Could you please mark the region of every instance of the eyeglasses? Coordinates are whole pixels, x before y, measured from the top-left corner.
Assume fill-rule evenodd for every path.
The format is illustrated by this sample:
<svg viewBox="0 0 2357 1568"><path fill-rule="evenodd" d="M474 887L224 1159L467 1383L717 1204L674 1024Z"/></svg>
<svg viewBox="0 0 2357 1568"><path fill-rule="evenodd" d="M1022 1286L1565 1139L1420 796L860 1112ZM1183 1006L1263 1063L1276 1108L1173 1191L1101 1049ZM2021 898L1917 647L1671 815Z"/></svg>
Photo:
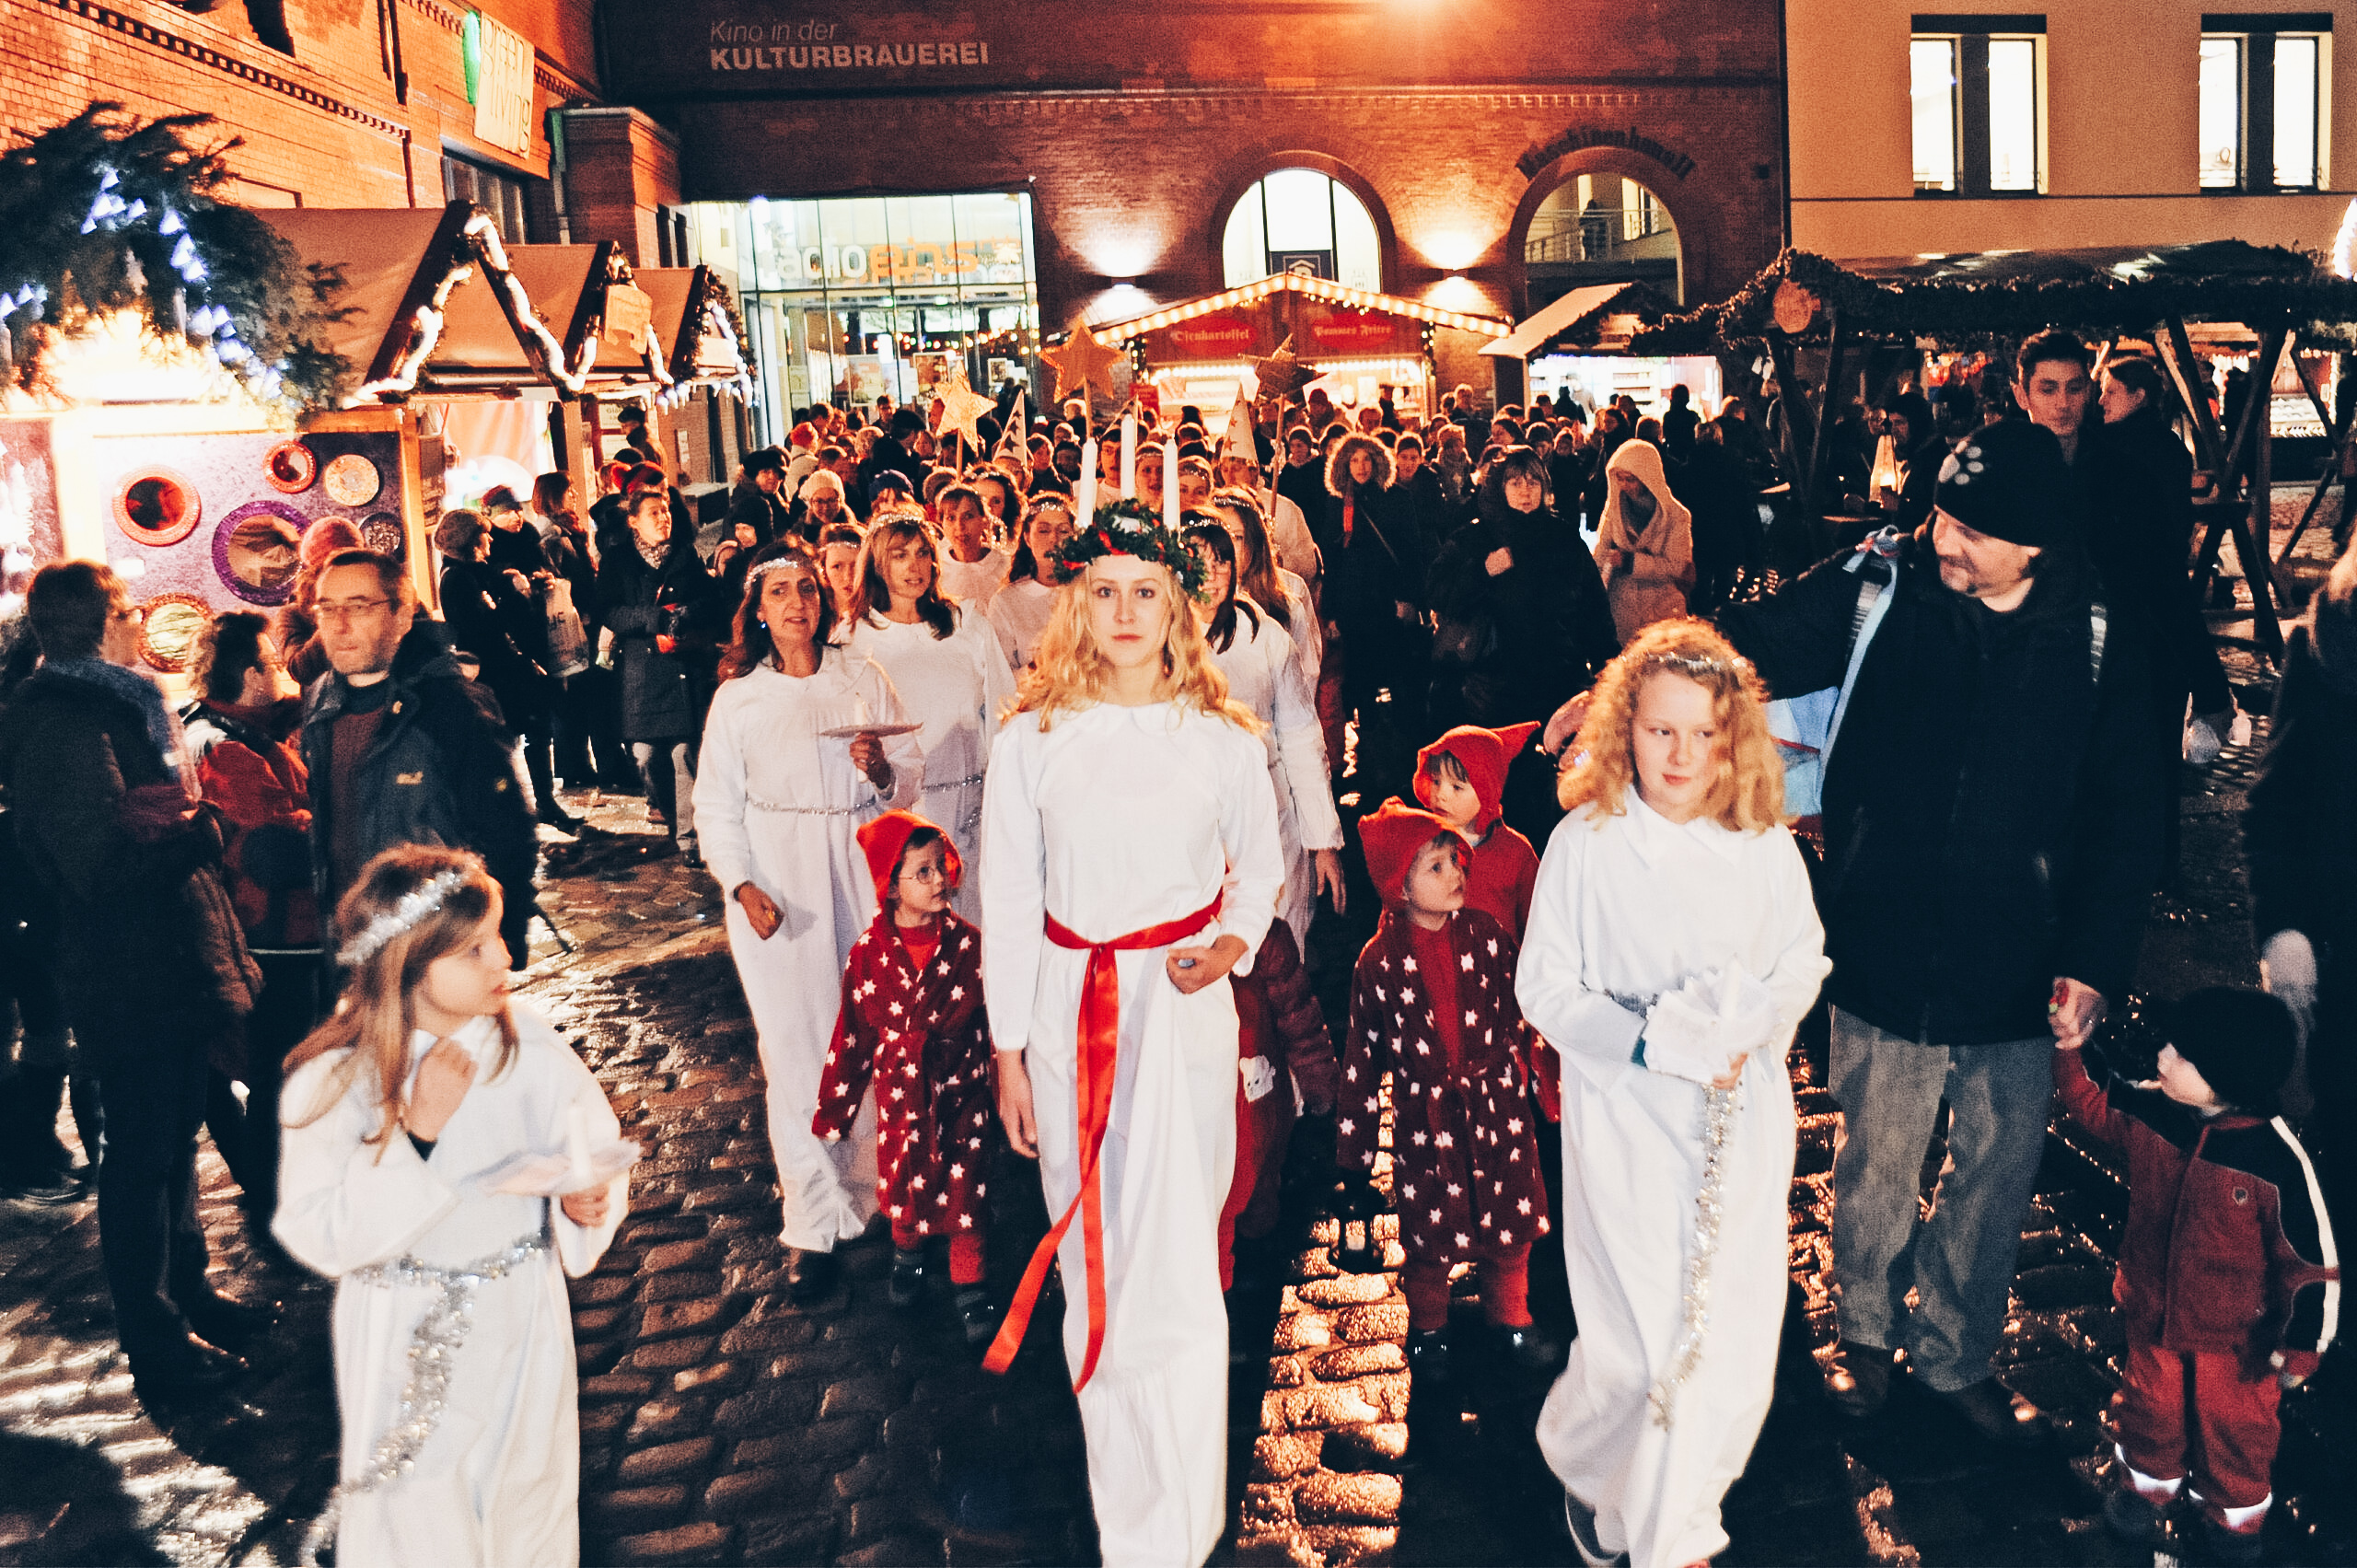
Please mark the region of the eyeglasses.
<svg viewBox="0 0 2357 1568"><path fill-rule="evenodd" d="M392 602L389 598L349 601L318 601L314 607L315 619L321 624L340 624L347 622L372 610L386 606Z"/></svg>
<svg viewBox="0 0 2357 1568"><path fill-rule="evenodd" d="M927 882L946 881L948 875L945 866L927 865L910 868L901 874L900 879L904 881Z"/></svg>

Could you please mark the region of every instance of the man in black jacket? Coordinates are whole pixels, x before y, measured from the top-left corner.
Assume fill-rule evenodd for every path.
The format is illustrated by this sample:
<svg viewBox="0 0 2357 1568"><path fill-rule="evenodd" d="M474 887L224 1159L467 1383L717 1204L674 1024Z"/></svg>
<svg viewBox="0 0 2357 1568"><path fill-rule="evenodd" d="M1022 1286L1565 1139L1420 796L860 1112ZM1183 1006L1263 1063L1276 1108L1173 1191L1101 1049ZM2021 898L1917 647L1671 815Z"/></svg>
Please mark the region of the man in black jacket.
<svg viewBox="0 0 2357 1568"><path fill-rule="evenodd" d="M771 446L747 455L743 464L745 478L732 488L724 537L736 537L747 550L772 543L784 537L790 528L790 510L779 496L785 482L787 463L782 449ZM738 527L749 527L755 536L749 543L735 533Z"/></svg>
<svg viewBox="0 0 2357 1568"><path fill-rule="evenodd" d="M504 894L503 936L516 965L525 961L538 844L505 731L478 705L438 624L418 619L414 593L399 562L374 552L347 550L331 557L319 580L316 616L332 668L308 691L300 747L309 776L314 877L323 921L371 857L391 845L410 843L468 849L481 854Z"/></svg>
<svg viewBox="0 0 2357 1568"><path fill-rule="evenodd" d="M924 420L914 409L903 408L892 415L887 435L879 437L857 470L858 482L853 490L853 504L863 517L866 517L873 499L875 482L887 470L901 474L911 495L921 494L925 466L907 449L907 443L924 429Z"/></svg>
<svg viewBox="0 0 2357 1568"><path fill-rule="evenodd" d="M1945 462L1931 535L1902 542L1886 612L1864 656L1824 781L1825 871L1817 896L1834 968L1824 993L1834 1010L1830 1085L1846 1115L1836 1162L1834 1252L1842 1337L1831 1385L1838 1404L1861 1415L1881 1405L1896 1349L1905 1346L1918 1379L1992 1438L2034 1440L2037 1429L1990 1376L2049 1118L2052 1040L2083 1040L2131 983L2159 852L2165 777L2150 745L2149 683L2136 631L2110 620L2071 520L2069 471L2050 431L2015 421L1981 428ZM1725 631L1775 692L1789 697L1840 685L1849 659L1862 578L1829 561L1769 600L1723 611ZM1919 1176L1943 1097L1953 1111L1936 1208L1918 1231Z"/></svg>
<svg viewBox="0 0 2357 1568"><path fill-rule="evenodd" d="M156 683L136 669L140 626L124 583L105 564L84 561L49 565L32 579L26 609L45 659L16 691L0 727L0 773L24 862L58 914L58 978L78 1046L97 1068L108 1144L99 1169L99 1239L120 1341L143 1395L166 1397L213 1389L244 1367L233 1354L270 1327L270 1310L220 1298L207 1283L207 1246L196 1215L195 1135L203 1112L209 1051L240 1031L261 985L219 873L224 843L211 809L192 800L180 774L180 749Z"/></svg>

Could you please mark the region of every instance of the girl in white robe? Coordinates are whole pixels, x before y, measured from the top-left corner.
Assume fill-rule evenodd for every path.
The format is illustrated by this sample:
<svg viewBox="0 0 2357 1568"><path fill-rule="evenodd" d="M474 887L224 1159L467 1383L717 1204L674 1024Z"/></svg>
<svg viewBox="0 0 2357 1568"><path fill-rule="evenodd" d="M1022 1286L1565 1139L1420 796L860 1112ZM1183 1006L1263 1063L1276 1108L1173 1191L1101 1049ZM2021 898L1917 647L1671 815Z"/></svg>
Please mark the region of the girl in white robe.
<svg viewBox="0 0 2357 1568"><path fill-rule="evenodd" d="M1104 509L1059 562L1073 572L1016 712L995 740L984 805L984 971L1003 1117L1016 1154L1039 1156L1049 1208L1063 1221L1036 1257L985 1366L1002 1371L1014 1353L1050 1260L1059 1258L1066 1288L1065 1350L1076 1383L1102 1558L1109 1564L1201 1564L1221 1537L1225 1493L1227 1343L1217 1262L1217 1218L1232 1182L1239 1026L1226 976L1248 968L1271 920L1283 875L1266 749L1209 662L1178 585L1201 572L1180 542L1134 503ZM1112 971L1117 1014L1082 1028L1085 982L1093 966ZM1109 1112L1101 1126L1085 1123L1084 1089L1110 1073ZM1089 1211L1101 1213L1102 1251L1089 1238Z"/></svg>
<svg viewBox="0 0 2357 1568"><path fill-rule="evenodd" d="M1238 592L1234 540L1225 528L1205 521L1190 524L1186 537L1203 562L1209 586L1198 610L1213 661L1229 679L1229 696L1260 721L1277 807L1286 882L1278 911L1304 952L1318 891L1327 889L1339 913L1343 907L1344 883L1339 856L1343 836L1330 785L1324 739L1315 704L1315 674L1305 668L1294 638L1257 603Z"/></svg>
<svg viewBox="0 0 2357 1568"><path fill-rule="evenodd" d="M613 1152L620 1128L600 1087L563 1040L528 1004L508 1002L499 889L471 854L405 845L374 858L339 911L339 928L359 934L347 947L347 1006L292 1053L281 1107L288 1119L275 1237L298 1261L339 1280L331 1321L342 1436L339 1488L304 1548L308 1562L332 1531L338 1568L463 1568L579 1562L576 1365L564 1276L587 1273L610 1242L626 1207L627 1160L598 1180L573 1153ZM561 1175L529 1193L497 1190L517 1156L559 1156ZM412 1350L430 1343L448 1353L438 1377ZM422 981L404 996L404 967L423 965Z"/></svg>
<svg viewBox="0 0 2357 1568"><path fill-rule="evenodd" d="M706 863L728 899L725 919L731 949L754 1021L764 1074L770 1137L783 1196L782 1241L794 1251L788 1288L805 1303L831 1289L835 1244L859 1237L877 1212L874 1113L865 1109L847 1137L830 1144L810 1131L848 952L876 914L875 890L855 837L858 827L888 807L911 808L922 793L923 761L914 735L832 737L820 732L902 723L906 716L892 681L879 664L827 642L833 623L824 579L807 553L790 552L756 563L749 576L719 687L706 722L694 796Z"/></svg>
<svg viewBox="0 0 2357 1568"><path fill-rule="evenodd" d="M1074 531L1073 502L1062 494L1051 493L1036 497L1026 510L1022 540L1010 564L1008 582L990 598L986 613L1012 669L1018 674L1031 667L1055 602L1056 589L1045 577L1041 565Z"/></svg>
<svg viewBox="0 0 2357 1568"><path fill-rule="evenodd" d="M1579 1336L1538 1419L1538 1445L1565 1490L1574 1543L1591 1562L1626 1552L1633 1568L1672 1568L1706 1560L1727 1546L1719 1504L1745 1466L1770 1404L1786 1285L1788 1193L1795 1144L1787 1049L1829 967L1803 860L1782 821L1782 778L1756 678L1703 622L1682 619L1650 626L1606 670L1572 753L1582 757L1560 789L1568 811L1542 859L1515 988L1525 1016L1560 1053L1564 1166L1561 1224ZM1698 1204L1707 1182L1722 1206L1714 1239L1699 1234Z"/></svg>
<svg viewBox="0 0 2357 1568"><path fill-rule="evenodd" d="M932 535L921 521L895 517L870 528L862 556L863 610L853 620L847 645L853 657L872 660L888 674L909 720L923 726L916 738L924 766L919 814L946 829L968 874L953 901L959 914L978 923L980 846L983 776L991 739L1015 691L1015 677L993 630L978 609L944 599L940 591L941 566Z"/></svg>

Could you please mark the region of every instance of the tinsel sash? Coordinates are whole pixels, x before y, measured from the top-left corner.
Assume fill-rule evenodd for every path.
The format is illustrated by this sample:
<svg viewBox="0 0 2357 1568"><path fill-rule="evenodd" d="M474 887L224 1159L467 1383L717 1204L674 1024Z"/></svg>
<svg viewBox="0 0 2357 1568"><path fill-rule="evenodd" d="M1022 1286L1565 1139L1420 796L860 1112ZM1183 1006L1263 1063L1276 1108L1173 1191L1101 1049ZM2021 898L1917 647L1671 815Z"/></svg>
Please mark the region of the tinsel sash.
<svg viewBox="0 0 2357 1568"><path fill-rule="evenodd" d="M1077 935L1050 914L1044 917L1044 933L1054 946L1088 951L1078 1014L1077 1049L1080 1191L1038 1247L982 1366L990 1372L1004 1373L1019 1348L1049 1268L1076 1214L1081 1215L1085 1248L1088 1319L1087 1349L1074 1391L1086 1388L1097 1366L1106 1329L1107 1297L1100 1154L1108 1128L1116 1074L1120 1005L1116 952L1171 947L1205 930L1217 917L1222 900L1216 896L1209 905L1190 915L1097 944Z"/></svg>

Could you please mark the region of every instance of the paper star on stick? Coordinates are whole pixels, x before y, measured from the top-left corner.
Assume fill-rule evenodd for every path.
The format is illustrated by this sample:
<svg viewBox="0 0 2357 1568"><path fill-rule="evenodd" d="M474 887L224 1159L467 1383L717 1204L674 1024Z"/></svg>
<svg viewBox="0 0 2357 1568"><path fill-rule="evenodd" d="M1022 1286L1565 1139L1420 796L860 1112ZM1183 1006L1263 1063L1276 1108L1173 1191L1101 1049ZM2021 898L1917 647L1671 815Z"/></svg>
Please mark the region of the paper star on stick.
<svg viewBox="0 0 2357 1568"><path fill-rule="evenodd" d="M1257 374L1260 398L1283 403L1299 393L1303 388L1318 378L1321 373L1316 366L1303 363L1294 354L1290 334L1271 355L1249 359Z"/></svg>
<svg viewBox="0 0 2357 1568"><path fill-rule="evenodd" d="M945 437L954 431L962 436L967 451L981 447L977 423L981 415L995 411L995 401L972 390L962 365L953 365L935 386L935 396L940 400L943 411L937 435Z"/></svg>
<svg viewBox="0 0 2357 1568"><path fill-rule="evenodd" d="M1075 316L1068 327L1068 340L1062 347L1043 351L1040 356L1054 367L1057 379L1057 399L1082 392L1091 383L1110 390L1109 368L1122 358L1122 351L1104 345L1086 325L1085 316Z"/></svg>

